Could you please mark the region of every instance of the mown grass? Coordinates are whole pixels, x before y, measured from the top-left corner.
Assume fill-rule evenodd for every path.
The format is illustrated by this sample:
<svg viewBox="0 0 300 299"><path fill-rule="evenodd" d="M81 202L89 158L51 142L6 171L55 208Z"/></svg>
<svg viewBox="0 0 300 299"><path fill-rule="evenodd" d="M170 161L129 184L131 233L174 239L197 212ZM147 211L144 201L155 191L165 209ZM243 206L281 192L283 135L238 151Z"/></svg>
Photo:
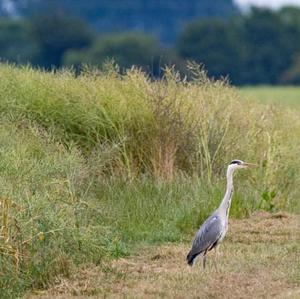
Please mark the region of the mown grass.
<svg viewBox="0 0 300 299"><path fill-rule="evenodd" d="M68 279L62 278L47 291L39 291L30 294L27 298L53 299L66 298L75 298L79 296L91 298L206 298L259 298L298 298L300 293L298 256L300 251L300 234L296 234L299 223L296 216L284 213L272 214L259 212L246 219L238 220L230 219L228 235L219 248L219 257L213 252L208 253L207 268L203 270L201 260L191 269L186 263L184 258L190 247L190 241L179 244L170 244L142 247L133 256L119 259L104 267L90 266L79 270Z"/></svg>
<svg viewBox="0 0 300 299"><path fill-rule="evenodd" d="M252 171L241 171L235 179L236 191L231 210L232 216L244 217L257 209L299 211L299 179L300 159L298 154L300 126L299 110L261 104L256 101L244 99L233 89L224 82L213 82L207 79L204 71L193 65L195 80L188 83L171 70L167 70L163 80L153 82L139 70L133 69L122 76L110 65L104 71L88 70L77 77L69 70L50 73L34 70L28 67L18 68L8 65L0 65L0 72L0 181L0 227L0 248L1 260L0 285L2 298L13 298L22 294L29 289L45 288L58 276L69 276L80 264L100 264L107 258L125 256L138 246L182 240L184 235L193 231L220 202L226 183L224 179L227 162L236 158L258 163L257 169Z"/></svg>

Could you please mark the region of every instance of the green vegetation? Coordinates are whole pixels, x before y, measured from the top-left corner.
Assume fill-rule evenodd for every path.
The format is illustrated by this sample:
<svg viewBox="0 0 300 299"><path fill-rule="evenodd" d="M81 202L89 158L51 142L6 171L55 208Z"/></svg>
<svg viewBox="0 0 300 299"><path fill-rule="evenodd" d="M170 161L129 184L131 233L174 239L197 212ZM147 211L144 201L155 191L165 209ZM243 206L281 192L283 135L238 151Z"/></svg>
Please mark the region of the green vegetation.
<svg viewBox="0 0 300 299"><path fill-rule="evenodd" d="M110 35L101 38L96 42L94 43L92 47L82 50L78 50L68 51L65 56L64 61L65 64L71 66L79 66L84 63L96 66L101 66L105 60L113 60L123 68L127 69L134 65L146 66L151 67L156 70L159 68L160 53L159 44L155 39L138 33L125 33L121 34Z"/></svg>
<svg viewBox="0 0 300 299"><path fill-rule="evenodd" d="M67 17L62 17L58 15L49 15L45 15L32 18L30 25L30 30L28 38L31 38L35 43L37 49L34 58L31 62L36 65L42 66L48 69L55 66L61 66L63 62L63 54L70 49L81 49L88 46L93 42L94 34L85 23L75 18Z"/></svg>
<svg viewBox="0 0 300 299"><path fill-rule="evenodd" d="M0 56L2 61L7 60L15 63L22 64L26 63L34 58L36 48L34 42L30 37L29 33L30 29L30 23L26 21L14 20L0 18Z"/></svg>
<svg viewBox="0 0 300 299"><path fill-rule="evenodd" d="M210 81L203 70L196 65L189 66L195 79L188 83L169 68L161 81L153 81L140 71L134 68L121 76L112 65L106 65L102 71L87 69L78 76L67 70L49 73L35 70L29 67L18 68L8 65L0 65L0 109L1 113L0 146L0 228L0 285L2 297L13 298L32 288L44 288L58 276L68 276L77 266L91 263L101 265L104 260L129 254L139 245L182 240L184 234L193 231L210 212L219 204L225 185L224 177L226 165L234 157L259 164L256 170L240 172L236 179L236 191L231 212L234 217L243 217L257 209L299 211L299 177L300 161L298 157L300 125L299 110L263 104L240 97L239 93L222 81Z"/></svg>
<svg viewBox="0 0 300 299"><path fill-rule="evenodd" d="M57 68L74 66L78 74L82 69L82 64L89 64L97 67L106 61L112 59L119 65L121 70L127 69L134 65L142 68L156 78L162 77L162 67L173 65L190 79L191 75L185 66L187 60L203 64L208 71L209 77L219 78L228 76L232 83L237 85L272 84L291 85L300 83L300 8L286 7L276 11L254 8L246 14L225 18L201 18L177 27L178 32L176 40L170 44L163 43L164 39L159 39L161 31L153 29L159 23L158 18L151 17L150 21L156 23L151 28L150 36L145 17L137 27L131 24L128 10L133 11L134 3L125 9L126 18L113 21L117 14L113 17L108 13L116 7L110 3L108 11L103 10L103 15L108 16L115 27L110 33L106 29L106 22L97 32L81 20L71 17L69 13L65 14L57 13L53 7L47 11L40 8L45 14L36 14L27 19L0 19L0 57L2 61L8 61L23 65L29 62L32 66L44 68L48 70ZM153 10L157 14L164 13L164 9L160 5L157 9L152 2ZM117 29L124 20L129 24L129 29L125 25ZM173 5L182 12L182 4ZM90 8L100 3L89 2ZM62 11L70 4L63 3ZM142 14L142 10L137 10L136 13ZM44 6L38 0L36 4ZM166 28L175 28L168 24ZM152 10L147 5L145 9ZM106 17L101 18L101 23ZM77 3L77 7L82 6Z"/></svg>
<svg viewBox="0 0 300 299"><path fill-rule="evenodd" d="M299 221L298 216L281 213L272 214L259 212L246 219L230 219L229 231L224 241L219 247L219 257L213 252L209 252L206 270L202 270L201 260L191 269L185 262L186 254L190 248L190 240L193 236L188 236L187 240L178 244L169 244L150 246L141 248L131 256L116 260L108 267L92 266L82 269L75 273L69 278L62 279L45 291L38 292L36 297L33 293L25 299L51 298L52 299L85 297L90 298L136 298L138 293L139 298L153 299L158 298L207 298L235 298L252 299L254 293L256 298L269 298L271 293L276 298L299 298L299 287L300 269L298 265L300 246L300 235L294 233L298 230Z"/></svg>
<svg viewBox="0 0 300 299"><path fill-rule="evenodd" d="M217 77L229 75L230 80L235 84L294 84L299 83L299 72L297 66L299 63L300 43L294 42L300 40L300 25L299 21L300 9L291 7L286 7L276 12L266 9L253 8L249 13L241 17L237 17L227 20L221 20L211 19L195 21L187 25L179 37L176 48L181 58L194 60L205 65L209 72L209 75Z"/></svg>
<svg viewBox="0 0 300 299"><path fill-rule="evenodd" d="M55 11L62 15L73 15L85 21L98 31L106 33L137 30L142 30L149 33L155 33L159 39L165 43L174 42L178 33L181 29L182 24L198 17L226 17L239 13L232 0L216 0L212 2L209 0L191 0L183 6L181 0L148 1L146 0L91 0L87 1L77 0L27 0L26 2L14 1L10 2L11 5L19 15L30 19L32 15L45 14ZM5 14L5 2L0 8L0 15ZM14 13L10 8L10 15Z"/></svg>
<svg viewBox="0 0 300 299"><path fill-rule="evenodd" d="M274 103L286 106L293 107L299 107L300 103L300 88L295 86L290 86L286 87L282 86L266 86L252 87L244 87L238 90L243 97L248 97L253 99L257 99L264 103L270 103L268 104Z"/></svg>

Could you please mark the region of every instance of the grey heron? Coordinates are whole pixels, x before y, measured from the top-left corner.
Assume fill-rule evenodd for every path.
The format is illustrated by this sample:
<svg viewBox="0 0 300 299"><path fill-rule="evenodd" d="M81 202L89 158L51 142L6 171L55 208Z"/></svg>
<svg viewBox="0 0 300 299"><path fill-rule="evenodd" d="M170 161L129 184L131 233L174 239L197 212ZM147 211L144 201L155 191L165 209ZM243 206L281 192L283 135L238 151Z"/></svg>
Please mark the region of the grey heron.
<svg viewBox="0 0 300 299"><path fill-rule="evenodd" d="M240 160L234 160L228 165L227 172L227 188L223 199L220 205L206 220L201 226L194 238L191 249L187 256L187 263L191 266L193 266L195 259L199 256L203 256L203 266L205 269L206 257L207 252L218 246L225 236L228 229L228 218L231 202L233 191L233 174L236 169L245 168L251 166L255 166L255 164L249 163L244 162Z"/></svg>

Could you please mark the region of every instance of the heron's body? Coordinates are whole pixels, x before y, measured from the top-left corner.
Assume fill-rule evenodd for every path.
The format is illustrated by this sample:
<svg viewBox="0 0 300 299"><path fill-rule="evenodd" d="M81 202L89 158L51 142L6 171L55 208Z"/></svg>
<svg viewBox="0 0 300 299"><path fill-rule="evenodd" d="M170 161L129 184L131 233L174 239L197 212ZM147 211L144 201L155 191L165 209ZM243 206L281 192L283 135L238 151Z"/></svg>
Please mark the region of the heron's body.
<svg viewBox="0 0 300 299"><path fill-rule="evenodd" d="M206 253L214 248L216 248L224 238L227 232L228 228L228 218L231 202L233 191L233 173L235 169L239 168L243 168L252 165L238 160L233 160L228 167L227 172L227 187L226 192L222 201L218 209L210 216L206 220L201 226L196 235L193 242L192 247L190 251L187 256L187 262L191 267L194 263L195 259L199 256L203 256L203 265L205 268L205 261Z"/></svg>

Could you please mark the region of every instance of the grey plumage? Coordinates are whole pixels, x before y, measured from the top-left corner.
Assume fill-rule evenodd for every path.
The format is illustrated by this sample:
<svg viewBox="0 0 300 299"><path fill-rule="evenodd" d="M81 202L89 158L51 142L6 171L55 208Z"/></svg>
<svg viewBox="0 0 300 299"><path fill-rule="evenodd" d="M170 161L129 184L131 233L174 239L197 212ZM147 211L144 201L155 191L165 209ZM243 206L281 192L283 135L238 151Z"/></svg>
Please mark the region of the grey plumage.
<svg viewBox="0 0 300 299"><path fill-rule="evenodd" d="M218 209L210 216L206 220L201 226L196 235L193 241L191 249L187 256L187 262L191 267L194 263L195 259L199 256L203 256L203 267L205 267L206 256L207 252L218 246L225 236L228 228L228 218L229 212L233 191L233 174L236 169L240 168L244 168L255 165L254 164L246 163L240 160L233 160L229 165L227 169L227 187L226 192L222 201Z"/></svg>
<svg viewBox="0 0 300 299"><path fill-rule="evenodd" d="M215 212L204 222L196 234L195 238L193 242L192 247L187 257L188 264L192 266L195 258L202 253L205 256L207 252L217 246L221 237L222 225L220 218L216 212Z"/></svg>

